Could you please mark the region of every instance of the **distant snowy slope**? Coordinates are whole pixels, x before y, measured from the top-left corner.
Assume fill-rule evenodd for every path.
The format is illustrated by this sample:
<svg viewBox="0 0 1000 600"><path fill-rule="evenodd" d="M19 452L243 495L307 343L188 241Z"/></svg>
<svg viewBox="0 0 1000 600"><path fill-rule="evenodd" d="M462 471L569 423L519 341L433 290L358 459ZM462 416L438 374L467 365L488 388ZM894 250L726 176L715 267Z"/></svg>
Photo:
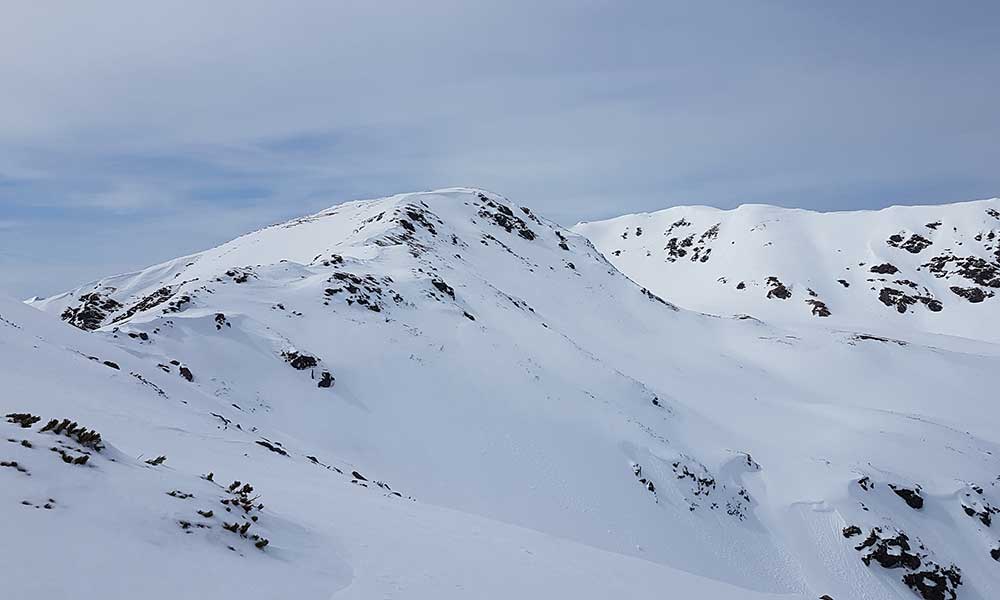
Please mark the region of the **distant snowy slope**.
<svg viewBox="0 0 1000 600"><path fill-rule="evenodd" d="M211 250L128 274L108 278L33 304L83 331L72 336L102 344L79 364L151 392L141 402L81 387L91 398L75 411L50 392L62 375L32 391L39 374L24 375L9 411L63 413L97 428L128 457L169 456L159 468L138 461L129 468L190 474L195 495L208 493L197 475L214 469L218 478L251 480L265 501L261 530L271 542L264 550L346 597L510 597L536 584L558 596L849 598L870 600L942 593L980 600L1000 596L1000 571L992 554L1000 545L991 517L1000 505L1000 412L982 400L995 392L1000 360L994 344L957 339L938 344L845 327L835 330L745 318L719 318L682 310L621 274L583 238L495 194L475 189L451 189L350 203L249 234ZM113 346L122 373L100 364ZM49 359L13 361L15 374ZM136 371L166 397L125 371Z"/></svg>
<svg viewBox="0 0 1000 600"><path fill-rule="evenodd" d="M724 315L747 313L769 321L818 323L834 327L861 327L882 332L919 331L1000 341L1000 239L1000 198L937 206L894 207L877 211L822 213L760 205L746 205L727 211L706 207L681 207L576 225L572 230L591 239L613 264L636 281L669 300L689 309Z"/></svg>

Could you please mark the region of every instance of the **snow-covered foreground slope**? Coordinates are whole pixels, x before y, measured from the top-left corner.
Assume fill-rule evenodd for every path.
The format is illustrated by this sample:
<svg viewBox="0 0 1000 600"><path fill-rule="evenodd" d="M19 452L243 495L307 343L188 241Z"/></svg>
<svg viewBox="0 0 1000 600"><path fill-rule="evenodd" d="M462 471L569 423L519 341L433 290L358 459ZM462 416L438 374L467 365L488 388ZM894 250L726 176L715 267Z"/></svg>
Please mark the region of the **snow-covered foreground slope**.
<svg viewBox="0 0 1000 600"><path fill-rule="evenodd" d="M3 332L4 379L15 382L2 408L45 417L24 433L11 423L4 432L41 448L53 434L39 431L49 418L70 418L101 431L108 446L84 465L65 465L57 454L11 443L8 454L38 474L3 469L0 475L22 486L10 494L4 513L61 514L17 503L75 499L92 514L124 502L117 490L136 489L123 507L104 516L128 542L91 558L128 564L137 581L159 580L162 567L135 549L155 545L165 565L188 559L196 573L243 573L244 597L273 597L273 576L302 583L301 597L510 597L587 597L850 598L992 598L1000 595L999 536L991 519L1000 500L997 488L1000 414L990 403L1000 364L994 345L953 339L939 346L821 328L783 328L748 318L718 318L680 310L620 274L585 240L489 192L459 189L344 204L319 214L255 232L209 251L99 282L33 304L93 334L79 333L20 306ZM220 484L250 481L266 506L245 533L225 531L221 500L233 494L199 477L211 471ZM26 520L8 521L13 540L34 536ZM9 549L6 563L26 570L35 560ZM79 572L64 568L50 585L71 585ZM196 495L186 500L164 494L173 489ZM105 529L96 516L79 528ZM162 454L168 459L157 467L144 461ZM214 507L213 522L194 512ZM270 540L259 551L252 535Z"/></svg>
<svg viewBox="0 0 1000 600"><path fill-rule="evenodd" d="M628 215L604 221L577 224L573 230L591 239L614 265L642 285L685 308L721 315L745 313L773 322L810 322L832 327L860 327L893 335L905 330L1000 341L1000 235L1000 199L937 206L893 207L877 211L823 213L761 205L745 205L729 211L706 207L676 207L652 213Z"/></svg>
<svg viewBox="0 0 1000 600"><path fill-rule="evenodd" d="M650 562L600 550L532 530L395 496L388 489L352 476L357 465L331 460L323 465L271 453L234 428L218 428L206 416L224 404L181 380L150 368L148 362L97 337L84 335L12 301L0 298L0 374L6 418L0 424L5 447L0 447L0 556L3 598L59 598L84 589L99 590L102 598L439 598L560 596L590 598L659 596L665 589L689 597L731 597L772 598ZM43 431L50 417L80 419L72 424Z"/></svg>

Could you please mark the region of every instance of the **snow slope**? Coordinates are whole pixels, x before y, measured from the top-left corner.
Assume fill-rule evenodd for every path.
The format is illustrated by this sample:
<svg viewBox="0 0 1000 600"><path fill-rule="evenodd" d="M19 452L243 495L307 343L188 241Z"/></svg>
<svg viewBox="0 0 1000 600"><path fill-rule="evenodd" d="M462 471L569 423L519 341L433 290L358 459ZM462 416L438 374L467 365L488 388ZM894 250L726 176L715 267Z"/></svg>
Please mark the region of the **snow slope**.
<svg viewBox="0 0 1000 600"><path fill-rule="evenodd" d="M567 596L584 598L651 597L669 589L686 596L771 598L643 560L606 552L534 531L394 496L351 475L354 465L331 460L328 469L305 460L277 458L233 428L217 428L206 415L222 406L218 400L96 336L82 334L11 300L0 299L0 355L5 411L29 409L43 419L26 427L4 420L0 496L4 598L52 598L97 588L105 598L352 598L397 597L434 598ZM252 510L247 538L223 528L226 523L246 524L240 508L226 513L224 501L239 497L226 491L235 478L255 486L251 496L265 508ZM66 435L40 431L49 418L70 416L103 433L100 452ZM73 457L90 456L84 465L66 463L53 447ZM254 535L263 535L270 543L260 551L255 547ZM164 453L169 458L157 467L147 463Z"/></svg>
<svg viewBox="0 0 1000 600"><path fill-rule="evenodd" d="M772 325L750 318L719 318L678 309L621 274L584 239L488 191L452 189L351 203L252 233L214 249L126 275L111 277L32 305L92 333L88 335L18 310L11 319L32 324L3 330L4 379L16 381L3 409L73 419L99 429L114 449L115 464L93 457L96 475L147 491L150 498L171 487L212 499L227 492L198 477L211 470L217 482L251 481L266 503L257 528L271 543L259 552L248 539L216 527L187 534L176 524L196 503L169 496L133 503L153 513L132 515L138 531L155 531L164 562L190 559L197 570L221 555L245 568L246 597L269 597L270 568L302 582L301 597L461 597L558 596L858 598L950 597L991 599L1000 593L993 512L998 505L998 411L982 402L995 390L1000 359L991 344L949 339L946 346L886 338L860 331ZM95 556L128 563L139 581L159 576L127 550ZM28 569L28 557L11 551L5 563ZM31 532L18 521L4 535L27 539ZM31 479L62 486L62 471ZM92 490L95 506L119 496ZM52 340L37 358L37 334ZM157 467L143 461L161 454L169 459ZM11 504L31 490L7 492ZM60 575L51 585L72 585Z"/></svg>
<svg viewBox="0 0 1000 600"><path fill-rule="evenodd" d="M616 267L644 286L686 308L721 315L748 313L767 321L822 324L826 326L864 328L893 335L901 331L919 331L1000 342L1000 212L1000 199L935 206L898 206L876 211L822 213L760 205L744 205L729 211L700 206L676 207L652 213L628 215L604 221L578 224L572 229L592 240Z"/></svg>

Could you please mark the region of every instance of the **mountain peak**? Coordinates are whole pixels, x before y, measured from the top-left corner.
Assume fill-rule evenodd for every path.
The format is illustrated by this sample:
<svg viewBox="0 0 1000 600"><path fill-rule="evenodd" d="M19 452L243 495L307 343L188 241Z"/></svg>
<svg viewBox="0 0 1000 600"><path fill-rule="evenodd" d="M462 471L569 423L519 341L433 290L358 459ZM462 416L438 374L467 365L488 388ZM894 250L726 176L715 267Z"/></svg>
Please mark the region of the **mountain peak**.
<svg viewBox="0 0 1000 600"><path fill-rule="evenodd" d="M106 546L116 559L87 567L108 581L121 564L148 579L160 575L164 556L189 569L235 574L241 597L275 597L275 582L295 581L303 597L329 597L334 590L366 598L404 587L418 597L448 597L463 581L462 595L531 596L538 581L581 597L650 596L678 590L683 596L752 598L887 597L922 589L985 598L998 595L991 544L983 533L1000 504L996 488L998 414L980 401L994 392L1000 354L993 343L927 337L908 325L850 327L840 320L852 296L833 296L840 283L822 287L842 252L860 282L896 289L895 279L937 274L939 247L971 248L976 235L947 210L935 220L884 221L783 212L779 219L760 219L761 210L704 211L608 227L624 257L667 251L658 295L642 286L642 271L623 275L586 239L492 193L464 188L353 202L250 233L214 248L31 303L57 318L0 302L0 377L8 386L5 439L0 500L35 517L45 535L17 537L5 565L53 551L63 564L86 553L96 528L125 531ZM748 267L767 259L740 291L758 295L761 306L827 307L832 316L802 315L810 326L756 309L726 319L677 308L662 298L711 297L691 275L702 269ZM230 584L219 577L190 589L187 578L172 578L163 587L181 598ZM462 580L463 568L495 570L497 554L505 557L503 581ZM43 548L66 524L61 511L86 533ZM962 314L946 301L937 313L918 299L911 308L935 315ZM857 248L876 253L857 271ZM16 580L15 597L32 585Z"/></svg>
<svg viewBox="0 0 1000 600"><path fill-rule="evenodd" d="M763 205L744 205L728 211L707 207L675 207L659 211L576 225L573 230L591 239L613 264L639 283L689 309L718 314L748 313L775 323L809 323L877 331L898 336L913 331L1000 341L1000 314L995 296L1000 289L1000 198L935 206L896 206L876 211L848 211L825 213Z"/></svg>

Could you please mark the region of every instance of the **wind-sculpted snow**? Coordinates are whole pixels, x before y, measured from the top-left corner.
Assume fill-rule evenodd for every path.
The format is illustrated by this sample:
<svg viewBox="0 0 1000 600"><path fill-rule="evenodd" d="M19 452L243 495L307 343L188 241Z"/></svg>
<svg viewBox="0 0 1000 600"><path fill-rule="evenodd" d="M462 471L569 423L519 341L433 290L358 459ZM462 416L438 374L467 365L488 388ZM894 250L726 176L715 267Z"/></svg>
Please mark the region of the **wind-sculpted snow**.
<svg viewBox="0 0 1000 600"><path fill-rule="evenodd" d="M579 224L572 229L590 238L615 266L640 284L686 308L716 314L749 313L766 320L783 323L809 323L816 317L827 318L823 325L884 331L905 330L1000 341L1000 304L992 301L1000 285L1000 199L939 206L894 207L879 211L821 213L749 204L729 211L705 207L677 207L653 213L629 215L605 221Z"/></svg>
<svg viewBox="0 0 1000 600"><path fill-rule="evenodd" d="M470 189L453 189L345 204L244 236L217 248L31 303L50 315L0 305L5 413L43 416L24 436L37 436L48 418L82 422L118 453L115 463L97 455L81 467L12 443L9 459L59 488L65 472L116 481L87 497L113 511L124 496L136 511L114 535L131 540L105 554L129 567L132 581L159 581L164 564L193 573L163 588L215 597L271 598L270 577L297 582L296 597L511 597L888 598L946 590L966 599L1000 595L992 507L1000 506L997 411L981 400L995 392L1000 356L991 344L954 340L931 348L925 339L848 328L782 327L751 317L719 318L678 309L668 287L634 282L614 268L587 240L496 194ZM676 264L715 265L727 228L675 227ZM838 308L819 285L802 299L802 281L776 270L760 278L762 302L801 303L810 311ZM68 589L86 575L84 566L58 570L54 583L22 582L19 591ZM4 512L54 513L17 504L47 494L6 486ZM899 569L879 561L904 535L913 556ZM30 558L8 548L0 558L20 571ZM34 534L19 521L3 533L21 540ZM157 543L156 558L139 562L138 546ZM28 481L17 469L0 469L4 482ZM240 581L230 590L210 578L220 573ZM105 523L87 512L86 535ZM66 484L67 503L88 484ZM626 237L644 239L656 232L645 226ZM57 319L96 306L84 319ZM877 527L876 540L856 549ZM843 536L849 526L864 536Z"/></svg>

